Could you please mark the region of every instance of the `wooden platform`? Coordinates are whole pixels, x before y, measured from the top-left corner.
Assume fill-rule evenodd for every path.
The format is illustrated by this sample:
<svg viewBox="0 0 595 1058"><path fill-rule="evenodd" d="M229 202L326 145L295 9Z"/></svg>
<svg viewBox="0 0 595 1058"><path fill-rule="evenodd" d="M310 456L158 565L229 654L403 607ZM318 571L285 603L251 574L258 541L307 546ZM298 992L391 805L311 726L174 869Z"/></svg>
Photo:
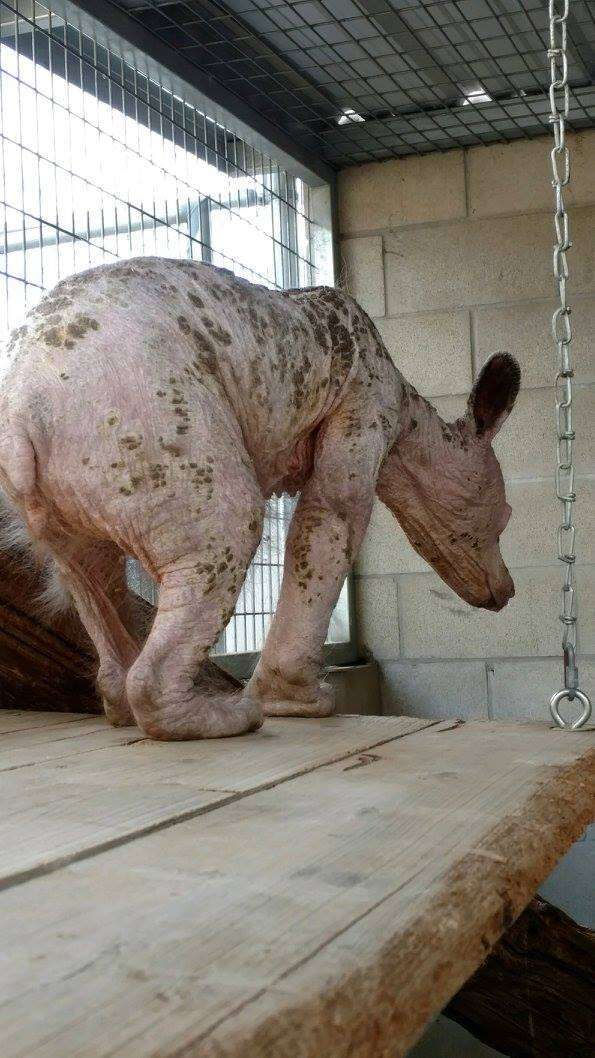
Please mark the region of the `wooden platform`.
<svg viewBox="0 0 595 1058"><path fill-rule="evenodd" d="M382 1058L404 1056L427 1024L475 969L591 817L594 809L593 732L567 733L536 725L343 716L323 721L269 721L257 735L219 742L150 743L134 729L114 731L96 717L5 711L0 714L0 777L3 811L0 826L0 1035L2 1058Z"/></svg>

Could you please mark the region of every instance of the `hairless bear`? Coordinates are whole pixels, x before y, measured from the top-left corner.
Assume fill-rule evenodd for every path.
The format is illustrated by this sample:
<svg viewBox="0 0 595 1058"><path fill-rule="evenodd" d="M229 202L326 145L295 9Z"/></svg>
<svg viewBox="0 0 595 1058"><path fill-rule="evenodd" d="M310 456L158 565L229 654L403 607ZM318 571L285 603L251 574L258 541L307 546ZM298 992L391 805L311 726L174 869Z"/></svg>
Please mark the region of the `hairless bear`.
<svg viewBox="0 0 595 1058"><path fill-rule="evenodd" d="M8 368L0 392L0 485L36 549L44 554L75 606L99 656L98 686L109 720L115 724L137 723L151 738L180 739L233 735L258 728L264 715L327 716L334 710L331 688L321 680L323 649L331 612L366 531L375 495L388 506L418 553L471 605L499 611L515 592L497 543L510 515L502 475L491 441L514 405L521 379L517 362L505 352L494 355L477 378L464 418L447 424L399 373L370 318L349 295L328 287L274 292L213 267L190 261L145 257L98 267L61 281L36 307L7 343ZM281 492L300 495L289 531L280 601L256 670L244 690L229 691L196 677L230 616L261 535L266 498ZM160 585L156 616L145 643L138 643L125 619L125 555L134 555Z"/></svg>

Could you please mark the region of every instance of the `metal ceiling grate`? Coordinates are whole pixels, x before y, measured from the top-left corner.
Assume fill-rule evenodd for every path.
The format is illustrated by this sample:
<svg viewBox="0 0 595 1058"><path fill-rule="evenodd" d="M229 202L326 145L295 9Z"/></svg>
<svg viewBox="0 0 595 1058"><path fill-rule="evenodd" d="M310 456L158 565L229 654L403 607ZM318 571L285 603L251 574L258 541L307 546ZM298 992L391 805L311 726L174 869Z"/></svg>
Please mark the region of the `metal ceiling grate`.
<svg viewBox="0 0 595 1058"><path fill-rule="evenodd" d="M339 168L359 162L540 135L548 130L547 0L298 0L290 3L286 0L115 0L116 6L279 127L301 146ZM589 0L572 0L569 27L570 128L595 127L595 5Z"/></svg>

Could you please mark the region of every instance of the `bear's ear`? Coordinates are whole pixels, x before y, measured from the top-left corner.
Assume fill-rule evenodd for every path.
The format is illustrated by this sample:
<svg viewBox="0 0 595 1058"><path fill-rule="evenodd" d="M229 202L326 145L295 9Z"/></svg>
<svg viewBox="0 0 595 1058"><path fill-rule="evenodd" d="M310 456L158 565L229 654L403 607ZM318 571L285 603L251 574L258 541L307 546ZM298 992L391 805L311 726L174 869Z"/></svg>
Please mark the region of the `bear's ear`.
<svg viewBox="0 0 595 1058"><path fill-rule="evenodd" d="M467 420L478 437L484 437L490 440L496 435L512 410L520 388L521 373L518 361L508 353L496 353L483 367L470 395L467 408Z"/></svg>

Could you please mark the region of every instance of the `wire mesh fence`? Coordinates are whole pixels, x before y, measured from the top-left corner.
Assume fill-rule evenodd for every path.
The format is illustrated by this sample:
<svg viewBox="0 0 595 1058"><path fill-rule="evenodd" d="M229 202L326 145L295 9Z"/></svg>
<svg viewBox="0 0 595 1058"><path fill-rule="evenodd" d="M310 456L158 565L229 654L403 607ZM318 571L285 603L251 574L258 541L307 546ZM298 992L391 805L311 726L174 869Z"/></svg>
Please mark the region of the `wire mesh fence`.
<svg viewBox="0 0 595 1058"><path fill-rule="evenodd" d="M308 150L339 167L365 161L539 135L548 132L548 0L186 0L114 0L123 11L190 62L242 98ZM595 126L595 8L591 0L572 0L568 22L570 103L569 128Z"/></svg>
<svg viewBox="0 0 595 1058"><path fill-rule="evenodd" d="M112 40L108 49L102 41L76 27L49 6L32 0L1 1L0 11L0 334L7 332L64 275L116 259L148 254L196 259L227 268L248 279L277 289L315 284L321 280L312 249L317 242L309 214L309 190L306 184L146 73L120 54ZM219 649L232 653L259 650L278 597L291 501L281 498L269 502L263 539ZM130 569L131 584L153 601L155 588L136 563Z"/></svg>

